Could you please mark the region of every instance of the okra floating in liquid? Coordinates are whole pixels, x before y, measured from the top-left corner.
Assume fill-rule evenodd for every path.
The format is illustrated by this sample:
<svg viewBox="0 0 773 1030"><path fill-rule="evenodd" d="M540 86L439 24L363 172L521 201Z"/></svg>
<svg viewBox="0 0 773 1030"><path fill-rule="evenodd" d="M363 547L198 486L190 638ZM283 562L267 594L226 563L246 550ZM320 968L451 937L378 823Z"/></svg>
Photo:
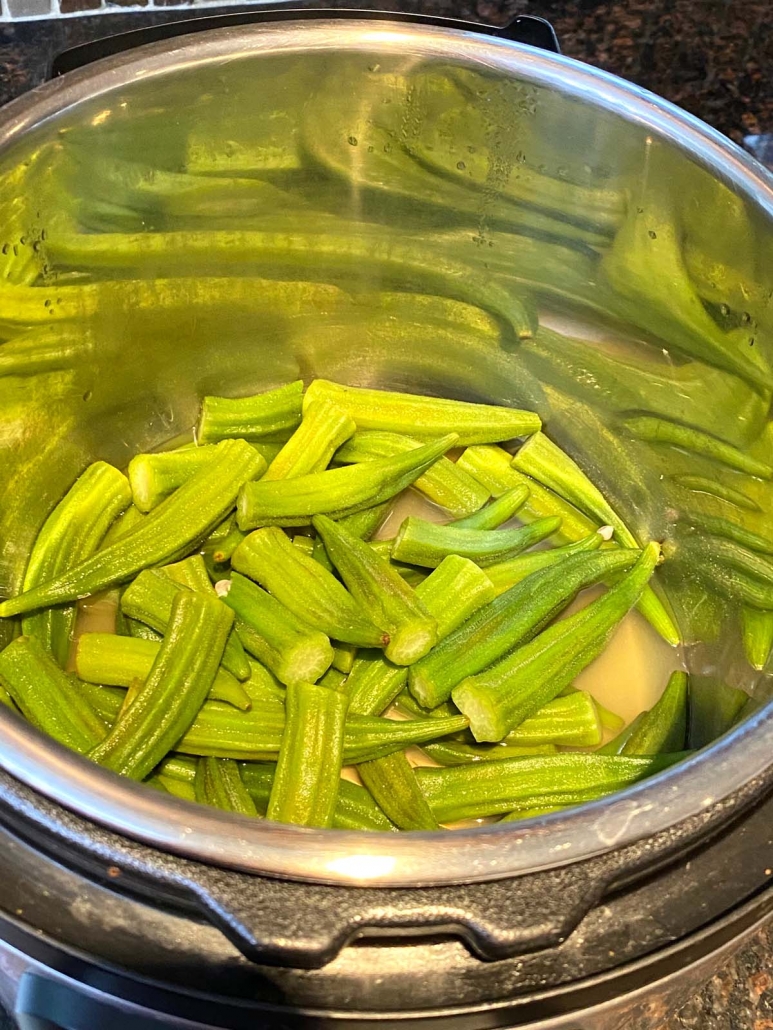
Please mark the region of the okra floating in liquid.
<svg viewBox="0 0 773 1030"><path fill-rule="evenodd" d="M488 504L469 515L462 518L458 518L451 524L455 529L493 530L514 517L529 497L529 488L524 484L505 491Z"/></svg>
<svg viewBox="0 0 773 1030"><path fill-rule="evenodd" d="M146 567L165 563L192 550L233 507L241 487L265 469L265 460L243 440L227 440L218 444L212 461L154 510L129 534L61 575L0 604L0 618L76 599L129 579Z"/></svg>
<svg viewBox="0 0 773 1030"><path fill-rule="evenodd" d="M466 678L453 689L452 697L457 707L469 717L472 733L478 741L498 741L558 694L603 651L618 624L636 602L658 562L661 548L652 542L644 550L632 570L604 596L568 618L553 625L505 658L479 674Z"/></svg>
<svg viewBox="0 0 773 1030"><path fill-rule="evenodd" d="M272 461L262 478L263 482L294 478L326 469L336 450L355 433L356 426L350 417L330 402L322 400L306 407L300 424L291 437Z"/></svg>
<svg viewBox="0 0 773 1030"><path fill-rule="evenodd" d="M458 441L453 433L395 456L310 474L289 480L248 482L240 491L237 508L239 527L244 530L273 525L289 526L308 525L313 515L324 514L336 518L379 504L401 492Z"/></svg>
<svg viewBox="0 0 773 1030"><path fill-rule="evenodd" d="M663 694L657 702L643 717L620 751L621 755L649 755L678 752L685 748L688 716L688 681L687 674L681 671L675 671L671 676Z"/></svg>
<svg viewBox="0 0 773 1030"><path fill-rule="evenodd" d="M303 381L298 381L254 396L233 399L221 397L208 396L203 399L196 437L199 444L231 438L255 439L293 430L300 424L303 392Z"/></svg>
<svg viewBox="0 0 773 1030"><path fill-rule="evenodd" d="M89 755L94 761L131 778L142 779L163 759L194 721L214 682L233 620L233 613L215 598L181 589L175 598L166 635L143 687L125 714L120 716L110 733Z"/></svg>
<svg viewBox="0 0 773 1030"><path fill-rule="evenodd" d="M559 517L546 518L516 529L485 530L469 529L459 529L452 525L441 525L410 515L401 526L392 548L393 559L407 563L436 569L448 555L457 555L467 558L483 567L503 561L518 554L552 535L560 527L561 521Z"/></svg>

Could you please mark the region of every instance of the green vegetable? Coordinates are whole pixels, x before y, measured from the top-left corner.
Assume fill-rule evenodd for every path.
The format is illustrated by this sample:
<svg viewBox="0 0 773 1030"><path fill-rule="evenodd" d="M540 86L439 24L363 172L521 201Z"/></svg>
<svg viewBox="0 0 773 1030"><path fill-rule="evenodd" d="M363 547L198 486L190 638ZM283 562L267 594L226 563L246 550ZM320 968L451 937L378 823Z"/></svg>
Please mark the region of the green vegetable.
<svg viewBox="0 0 773 1030"><path fill-rule="evenodd" d="M415 775L435 817L442 823L506 813L513 810L518 802L531 801L543 795L559 798L565 795L569 804L574 795L582 795L581 800L590 800L603 794L622 789L673 764L682 755L664 755L640 757L614 757L578 753L516 758L500 762L484 762L444 768L418 768Z"/></svg>
<svg viewBox="0 0 773 1030"><path fill-rule="evenodd" d="M557 747L551 743L536 745L509 745L502 743L487 745L450 741L425 744L421 750L441 766L453 766L485 761L500 761L514 758L553 754L557 753Z"/></svg>
<svg viewBox="0 0 773 1030"><path fill-rule="evenodd" d="M196 435L197 442L201 444L231 438L257 439L295 429L300 424L303 389L303 381L298 381L254 396L235 399L208 396L203 399Z"/></svg>
<svg viewBox="0 0 773 1030"><path fill-rule="evenodd" d="M522 722L504 738L505 745L533 746L549 743L565 746L580 747L595 747L601 743L603 732L597 705L591 695L584 691L576 691L566 696L556 697Z"/></svg>
<svg viewBox="0 0 773 1030"><path fill-rule="evenodd" d="M204 467L215 455L214 445L198 447L186 446L169 451L136 455L129 463L128 472L134 503L139 511L147 513Z"/></svg>
<svg viewBox="0 0 773 1030"><path fill-rule="evenodd" d="M455 529L482 530L493 530L513 518L529 497L529 488L524 484L507 491L473 513L463 518L457 518L452 524ZM461 473L463 469L457 469Z"/></svg>
<svg viewBox="0 0 773 1030"><path fill-rule="evenodd" d="M325 634L306 625L279 601L247 578L232 572L229 588L221 594L222 599L237 615L237 632L245 647L285 685L302 681L315 681L327 671L333 659L333 648Z"/></svg>
<svg viewBox="0 0 773 1030"><path fill-rule="evenodd" d="M358 769L359 775L379 806L400 830L437 830L439 827L420 789L413 770L403 752L397 751L387 756L359 764Z"/></svg>
<svg viewBox="0 0 773 1030"><path fill-rule="evenodd" d="M347 675L350 673L357 655L358 650L356 646L351 644L342 643L334 648L332 666L335 669Z"/></svg>
<svg viewBox="0 0 773 1030"><path fill-rule="evenodd" d="M409 670L409 681L411 692L423 706L432 708L449 697L453 689L467 677L474 676L540 631L572 600L578 591L602 580L614 573L631 568L639 552L617 550L575 555L554 566L534 573L479 610L465 623L434 648L432 652Z"/></svg>
<svg viewBox="0 0 773 1030"><path fill-rule="evenodd" d="M333 402L347 412L356 423L359 430L380 430L425 438L457 433L459 445L487 443L506 440L536 432L542 426L539 417L533 412L448 399L337 385L327 380L317 379L310 384L304 397L304 407L316 399L324 398Z"/></svg>
<svg viewBox="0 0 773 1030"><path fill-rule="evenodd" d="M349 699L349 713L361 715L381 715L389 706L407 682L408 672L406 667L394 665L379 651L365 650L358 654L347 680L346 689Z"/></svg>
<svg viewBox="0 0 773 1030"><path fill-rule="evenodd" d="M244 538L246 534L241 531L236 524L235 515L231 515L217 527L204 542L202 546L202 558L207 570L213 569L217 566L222 566L229 561L235 549ZM212 578L218 578L214 574Z"/></svg>
<svg viewBox="0 0 773 1030"><path fill-rule="evenodd" d="M108 633L84 633L78 639L75 651L75 667L79 677L87 682L128 687L135 678L144 681L148 678L162 646L160 641L120 636ZM217 671L212 685L210 697L246 711L250 706L250 700L243 686L229 673L222 668Z"/></svg>
<svg viewBox="0 0 773 1030"><path fill-rule="evenodd" d="M336 450L356 432L356 425L346 414L330 402L323 400L306 406L300 425L270 464L262 478L262 482L295 478L326 469Z"/></svg>
<svg viewBox="0 0 773 1030"><path fill-rule="evenodd" d="M242 781L238 764L230 759L204 757L198 759L194 789L196 802L209 805L225 811L247 816L258 816L255 804Z"/></svg>
<svg viewBox="0 0 773 1030"><path fill-rule="evenodd" d="M437 642L437 623L423 606L410 586L366 543L348 533L332 520L323 516L313 518L314 528L322 539L329 555L355 600L374 623L385 628L390 638L385 650L386 657L395 664L408 665L425 655Z"/></svg>
<svg viewBox="0 0 773 1030"><path fill-rule="evenodd" d="M319 685L323 686L329 689L337 692L346 693L346 686L347 676L338 670L331 668L319 679Z"/></svg>
<svg viewBox="0 0 773 1030"><path fill-rule="evenodd" d="M126 477L112 466L104 462L96 462L87 468L47 518L32 547L23 582L23 591L30 591L52 579L62 576L96 552L111 523L130 502L131 494ZM22 632L29 636L35 636L63 668L67 662L76 615L75 604L39 611L24 617L21 622Z"/></svg>
<svg viewBox="0 0 773 1030"><path fill-rule="evenodd" d="M759 478L768 480L773 478L773 466L757 459L733 446L711 435L696 429L663 419L646 416L640 416L625 419L623 423L626 429L637 439L652 443L660 443L680 448L689 452L702 455L737 470Z"/></svg>
<svg viewBox="0 0 773 1030"><path fill-rule="evenodd" d="M639 714L613 738L604 745L596 749L595 754L614 756L620 755L628 741L637 730L646 717L648 712L644 711Z"/></svg>
<svg viewBox="0 0 773 1030"><path fill-rule="evenodd" d="M344 731L348 698L343 694L318 685L293 682L287 689L286 720L267 812L268 819L305 826L328 827L332 825L340 780L344 742Z"/></svg>
<svg viewBox="0 0 773 1030"><path fill-rule="evenodd" d="M132 618L124 617L124 621L127 632L123 634L138 639L160 642L163 638L163 634L156 631L144 623Z"/></svg>
<svg viewBox="0 0 773 1030"><path fill-rule="evenodd" d="M163 758L192 724L214 682L233 620L233 614L215 598L181 589L175 599L166 635L142 689L127 711L118 720L104 741L89 753L92 760L122 774L142 780Z"/></svg>
<svg viewBox="0 0 773 1030"><path fill-rule="evenodd" d="M285 704L285 689L273 675L259 662L253 658L248 657L251 673L250 677L242 686L252 703L262 704L266 701Z"/></svg>
<svg viewBox="0 0 773 1030"><path fill-rule="evenodd" d="M71 749L86 754L105 737L108 727L75 682L59 668L38 639L33 637L19 636L0 653L0 681L22 713L34 726Z"/></svg>
<svg viewBox="0 0 773 1030"><path fill-rule="evenodd" d="M700 749L710 744L729 730L735 725L750 698L744 691L731 687L712 677L701 677L691 675L689 679L689 721L688 739L690 749Z"/></svg>
<svg viewBox="0 0 773 1030"><path fill-rule="evenodd" d="M415 587L415 594L424 607L436 621L438 640L442 640L463 623L477 610L494 599L496 593L486 573L472 561L452 553L444 558L434 571Z"/></svg>
<svg viewBox="0 0 773 1030"><path fill-rule="evenodd" d="M161 570L167 577L175 583L187 587L192 590L208 594L212 591L212 586L203 556L196 554L177 562L163 566Z"/></svg>
<svg viewBox="0 0 773 1030"><path fill-rule="evenodd" d="M334 518L376 505L402 491L458 441L452 434L394 457L375 460L302 476L291 480L246 483L239 495L237 510L239 527L244 530L271 525L295 526L309 524L313 515L326 514Z"/></svg>
<svg viewBox="0 0 773 1030"><path fill-rule="evenodd" d="M601 547L605 540L604 531L596 531L580 541L559 547L531 552L486 567L486 574L498 595L520 582L533 573L552 566L575 554L593 551Z"/></svg>
<svg viewBox="0 0 773 1030"><path fill-rule="evenodd" d="M476 676L467 676L452 692L454 703L469 718L473 734L478 741L497 741L550 701L602 652L618 624L636 602L661 556L659 546L652 542L644 550L630 573L604 596L568 618L548 628L510 655ZM586 561L603 555L588 555ZM553 571L565 569L565 564Z"/></svg>
<svg viewBox="0 0 773 1030"><path fill-rule="evenodd" d="M653 707L649 710L630 736L620 751L621 755L647 755L676 752L685 749L688 714L688 683L687 674L677 670L671 676L663 694Z"/></svg>
<svg viewBox="0 0 773 1030"><path fill-rule="evenodd" d="M410 515L401 526L392 548L392 556L397 560L434 569L449 555L453 554L467 558L484 567L503 561L516 555L554 534L561 524L560 517L550 517L516 529L484 530L459 529L451 525L440 525Z"/></svg>
<svg viewBox="0 0 773 1030"><path fill-rule="evenodd" d="M285 533L273 526L252 533L239 545L232 557L233 568L256 581L299 618L332 638L362 646L386 646L390 639L384 628L377 627L367 618L351 595L332 574L292 545Z"/></svg>
<svg viewBox="0 0 773 1030"><path fill-rule="evenodd" d="M438 461L414 481L413 486L430 500L451 512L454 516L459 517L478 511L490 496L488 491L482 484L445 457L441 457ZM376 430L356 432L357 433L337 451L336 460L345 463L357 463L395 455L409 451L421 445L422 441L416 437Z"/></svg>
<svg viewBox="0 0 773 1030"><path fill-rule="evenodd" d="M126 690L121 688L99 685L76 679L72 676L71 681L76 689L85 699L97 715L108 725L112 725L115 721L125 699Z"/></svg>
<svg viewBox="0 0 773 1030"><path fill-rule="evenodd" d="M749 607L744 607L742 611L742 624L744 648L748 661L753 668L761 671L765 668L773 654L773 611L762 611Z"/></svg>
<svg viewBox="0 0 773 1030"><path fill-rule="evenodd" d="M184 554L205 537L233 506L241 486L257 475L265 465L262 458L244 441L228 440L219 444L213 460L153 511L137 528L121 539L52 579L0 604L0 617L6 617L49 605L74 600L130 578L147 566L161 564Z"/></svg>
<svg viewBox="0 0 773 1030"><path fill-rule="evenodd" d="M198 768L198 760L187 756L170 754L160 762L154 771L168 779L173 779L191 784L195 781Z"/></svg>

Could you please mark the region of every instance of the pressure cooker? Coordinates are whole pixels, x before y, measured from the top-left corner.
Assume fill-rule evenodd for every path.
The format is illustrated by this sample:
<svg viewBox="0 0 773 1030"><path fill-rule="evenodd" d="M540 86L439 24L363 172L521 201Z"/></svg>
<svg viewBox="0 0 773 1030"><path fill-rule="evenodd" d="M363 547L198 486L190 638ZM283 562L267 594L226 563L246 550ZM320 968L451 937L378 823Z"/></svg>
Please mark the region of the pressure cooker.
<svg viewBox="0 0 773 1030"><path fill-rule="evenodd" d="M720 739L660 775L593 804L513 823L401 835L304 829L229 816L124 781L47 739L3 707L0 712L0 998L24 1028L188 1028L426 1026L472 1030L509 1026L593 1030L658 1026L768 918L773 905L773 722L771 670L752 675L731 632L693 645L689 604L680 611L686 667L741 686L755 700L746 718ZM45 251L45 237L74 210L87 211L93 228L133 212L102 170L119 158L164 171L250 176L259 162L265 184L282 179L302 204L312 187L329 197L329 211L441 240L458 226L480 267L508 265L556 321L572 322L587 347L623 332L668 348L687 318L640 312L635 294L619 305L590 272L566 272L543 225L539 192L524 202L523 249L499 253L491 198L505 178L536 168L557 187L569 183L565 223L575 252L591 256L606 215L582 205L583 188L622 187L626 205L644 208L653 196L678 213L696 262L717 266L717 251L735 256L749 290L773 239L773 179L719 133L646 91L558 54L549 27L522 19L525 43L444 24L315 11L313 17L284 14L280 20L176 28L151 42L128 38L63 61L69 71L0 111L0 202L6 222L22 229L12 246ZM285 316L248 296L222 310L196 288L170 315L118 292L83 316L79 355L61 375L0 376L0 590L15 593L35 530L81 468L98 457L124 467L129 456L191 430L201 395L247 393L301 377L430 393L538 409L571 447L578 406L555 407L539 369L516 345L491 352L426 333L398 348L355 326L331 325L325 312L304 312L304 333L289 333ZM436 184L480 163L483 147L489 179L473 204L450 211L436 203ZM768 298L746 320L756 327L741 361L773 360L773 302ZM635 515L654 535L663 530L658 511L647 510L645 482L603 484L622 505L635 492ZM467 97L468 116L451 117L428 85L442 81ZM138 228L143 275L152 281L154 255L141 244L162 217L150 210ZM455 167L433 168L433 147L440 137L453 142ZM739 375L735 405L740 435L748 410L748 383ZM12 278L0 287L0 339L11 290L35 283ZM662 403L679 404L678 358L661 366L675 384ZM729 315L708 274L703 306ZM67 286L79 277L44 266L36 273ZM354 292L371 285L364 270L343 285ZM593 381L576 376L576 406ZM407 175L402 154L420 155Z"/></svg>

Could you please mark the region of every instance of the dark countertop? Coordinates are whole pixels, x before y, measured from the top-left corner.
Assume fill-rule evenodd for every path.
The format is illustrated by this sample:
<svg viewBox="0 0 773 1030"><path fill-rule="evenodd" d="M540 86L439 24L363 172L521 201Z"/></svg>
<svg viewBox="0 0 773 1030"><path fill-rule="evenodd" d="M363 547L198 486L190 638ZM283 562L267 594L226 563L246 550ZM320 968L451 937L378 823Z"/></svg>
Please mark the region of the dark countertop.
<svg viewBox="0 0 773 1030"><path fill-rule="evenodd" d="M356 6L416 10L502 24L511 15L526 13L544 16L555 25L564 53L622 76L679 104L742 144L747 137L773 133L773 0L621 0L617 3L592 0L545 0L531 4L527 0L460 2L437 0L401 4L388 0L382 3L360 3ZM660 1030L773 1030L773 931L761 931L687 1006ZM43 80L53 54L94 37L100 31L121 32L137 26L137 14L119 12L50 22L0 24L0 105ZM205 13L199 10L144 12L141 16L145 23ZM75 0L73 8L93 8L94 0ZM310 6L345 6L334 1ZM7 1026L0 1012L0 1030Z"/></svg>

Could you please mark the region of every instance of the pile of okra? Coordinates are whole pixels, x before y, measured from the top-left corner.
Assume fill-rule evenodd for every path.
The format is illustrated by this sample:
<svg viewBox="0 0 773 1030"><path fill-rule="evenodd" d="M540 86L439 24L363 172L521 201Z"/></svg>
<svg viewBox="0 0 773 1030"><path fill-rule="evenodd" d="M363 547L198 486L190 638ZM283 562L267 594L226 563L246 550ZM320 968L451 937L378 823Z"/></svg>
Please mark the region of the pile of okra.
<svg viewBox="0 0 773 1030"><path fill-rule="evenodd" d="M239 814L307 826L375 830L434 830L470 819L516 820L597 799L662 770L721 731L716 707L729 727L747 695L672 674L658 703L627 726L572 682L604 649L621 621L634 606L672 645L679 641L674 619L650 579L663 558L658 542L640 542L574 460L553 443L531 411L338 385L318 378L304 391L301 381L244 398L205 397L193 444L133 457L126 474L104 461L90 465L46 519L32 548L20 594L0 604L0 617L19 619L20 633L0 655L0 700L61 743L118 773L165 792ZM433 503L441 519L406 516L391 539L373 540L400 494L410 487ZM79 600L96 596L117 606L116 632L76 632ZM602 584L598 598L558 620L580 591Z"/></svg>

